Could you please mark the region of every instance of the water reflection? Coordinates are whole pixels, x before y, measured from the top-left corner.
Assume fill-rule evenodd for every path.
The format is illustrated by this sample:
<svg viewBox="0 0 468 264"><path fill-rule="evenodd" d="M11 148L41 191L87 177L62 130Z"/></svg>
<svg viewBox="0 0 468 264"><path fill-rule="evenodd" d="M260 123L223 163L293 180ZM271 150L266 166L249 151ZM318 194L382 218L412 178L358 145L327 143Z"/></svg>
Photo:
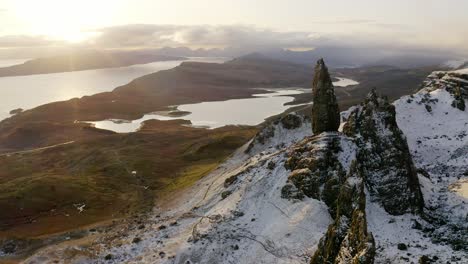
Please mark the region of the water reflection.
<svg viewBox="0 0 468 264"><path fill-rule="evenodd" d="M90 95L111 90L117 87L128 83L134 79L150 73L173 68L179 65L183 61L165 61L124 67L70 72L24 76L4 77L0 78L0 120L10 116L9 112L14 109L18 108L29 109L44 104L52 102L65 100L86 95ZM226 58L191 58L191 60L196 61L216 62L220 63L226 61Z"/></svg>
<svg viewBox="0 0 468 264"><path fill-rule="evenodd" d="M227 101L204 102L195 104L180 105L177 109L181 111L191 112L183 117L172 117L154 113L145 115L140 119L131 121L115 120L107 120L95 122L91 122L95 127L110 130L121 133L133 132L139 129L142 122L152 119L163 120L183 119L192 121L192 126L214 128L221 127L227 125L256 125L262 122L268 117L281 113L290 107L284 105L294 100L290 95L303 93L305 91L298 89L284 89L282 90L270 90L274 93L267 93L255 94L253 98L225 100Z"/></svg>

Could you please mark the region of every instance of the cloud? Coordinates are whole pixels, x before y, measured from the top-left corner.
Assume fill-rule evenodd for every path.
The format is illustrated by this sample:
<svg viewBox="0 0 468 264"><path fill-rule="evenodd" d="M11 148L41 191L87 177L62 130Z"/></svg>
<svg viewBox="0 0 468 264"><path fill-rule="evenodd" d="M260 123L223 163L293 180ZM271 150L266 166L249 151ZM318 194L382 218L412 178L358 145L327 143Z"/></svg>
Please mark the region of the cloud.
<svg viewBox="0 0 468 264"><path fill-rule="evenodd" d="M61 42L53 40L50 39L44 36L39 36L19 35L8 35L4 36L0 36L0 47L3 48L7 48L30 47L37 47L50 46L54 45L61 44Z"/></svg>
<svg viewBox="0 0 468 264"><path fill-rule="evenodd" d="M318 24L370 24L378 22L376 20L364 19L336 19L334 20L324 20L314 21L311 23Z"/></svg>
<svg viewBox="0 0 468 264"><path fill-rule="evenodd" d="M402 24L381 23L373 20L359 19L357 20L342 20L323 22L324 23L346 23L365 24L373 29L371 33L352 31L337 33L318 33L311 31L280 31L248 25L221 25L217 26L209 25L170 25L134 24L102 28L93 30L99 34L88 43L93 46L101 48L138 48L177 47L185 46L194 48L205 47L217 47L222 48L227 47L248 50L259 50L273 48L301 49L328 46L340 46L365 48L370 47L386 49L418 49L422 50L427 49L447 50L468 52L465 45L459 45L468 41L468 37L459 37L450 42L448 36L445 43L435 42L432 36L422 32L416 32L411 28Z"/></svg>
<svg viewBox="0 0 468 264"><path fill-rule="evenodd" d="M68 43L51 39L43 36L29 36L25 35L7 36L0 36L0 48L16 48L27 47L38 50L38 47L50 47L56 49L63 47L104 49L151 49L163 47L215 48L229 48L239 53L258 51L262 52L269 49L297 49L302 50L312 48L341 47L359 49L369 52L384 52L390 54L401 51L441 52L461 53L468 54L468 50L465 44L468 39L462 35L452 39L448 36L443 38L445 42L435 41L432 35L414 31L404 25L379 23L375 21L362 19L363 20L340 20L339 23L361 23L375 28L373 33L347 31L339 33L318 33L311 31L281 31L249 25L168 25L146 24L133 24L93 29L85 33L95 33L92 38L85 42L72 45Z"/></svg>
<svg viewBox="0 0 468 264"><path fill-rule="evenodd" d="M128 25L104 28L96 30L99 34L92 42L94 45L106 47L141 47L154 46L158 47L167 46L181 46L216 47L239 46L249 47L254 46L277 46L294 47L311 46L319 36L308 32L283 32L259 28L253 26L243 25L212 26L204 25L189 26L169 25L158 25L138 24L136 25Z"/></svg>

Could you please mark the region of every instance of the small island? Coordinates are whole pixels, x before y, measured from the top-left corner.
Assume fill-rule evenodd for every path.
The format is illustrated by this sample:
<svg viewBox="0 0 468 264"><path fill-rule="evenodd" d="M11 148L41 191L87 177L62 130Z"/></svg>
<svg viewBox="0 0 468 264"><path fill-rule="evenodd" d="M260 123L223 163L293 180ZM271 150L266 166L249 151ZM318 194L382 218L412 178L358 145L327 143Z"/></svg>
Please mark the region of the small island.
<svg viewBox="0 0 468 264"><path fill-rule="evenodd" d="M10 115L15 115L20 113L24 111L23 110L22 108L16 108L18 109L14 109L9 112Z"/></svg>

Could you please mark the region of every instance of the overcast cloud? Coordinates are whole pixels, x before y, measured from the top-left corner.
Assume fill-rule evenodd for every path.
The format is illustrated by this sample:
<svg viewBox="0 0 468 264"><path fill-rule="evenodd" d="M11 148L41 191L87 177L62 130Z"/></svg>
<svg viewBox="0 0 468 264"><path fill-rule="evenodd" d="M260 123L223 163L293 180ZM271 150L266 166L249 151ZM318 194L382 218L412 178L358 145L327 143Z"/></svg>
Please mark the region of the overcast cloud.
<svg viewBox="0 0 468 264"><path fill-rule="evenodd" d="M95 36L83 43L71 45L64 42L55 40L42 36L0 36L0 48L9 48L16 49L20 48L55 47L74 46L72 47L87 48L112 49L119 48L139 48L180 47L184 46L194 48L223 48L227 47L252 51L270 48L283 48L296 49L335 46L361 48L367 48L395 50L419 50L423 51L434 50L441 52L460 53L467 54L468 50L456 48L448 41L442 42L436 47L424 44L424 40L399 24L384 24L369 20L355 20L353 21L341 21L341 23L353 23L366 24L377 27L386 28L395 32L386 38L364 34L342 34L328 35L302 31L279 31L247 25L226 25L222 26L202 25L193 25L189 26L177 25L133 24L94 29Z"/></svg>

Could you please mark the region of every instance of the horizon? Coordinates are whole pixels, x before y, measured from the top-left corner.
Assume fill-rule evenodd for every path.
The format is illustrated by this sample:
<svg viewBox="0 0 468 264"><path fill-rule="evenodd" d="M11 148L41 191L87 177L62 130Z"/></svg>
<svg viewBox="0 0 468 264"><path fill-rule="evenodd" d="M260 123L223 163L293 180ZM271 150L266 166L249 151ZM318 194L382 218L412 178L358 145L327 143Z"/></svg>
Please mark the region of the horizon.
<svg viewBox="0 0 468 264"><path fill-rule="evenodd" d="M195 1L149 1L145 0L129 1L125 0L109 1L68 1L50 0L42 1L14 0L0 0L0 22L4 26L0 33L0 47L4 56L14 57L26 50L69 49L142 49L168 47L209 48L240 48L251 51L273 48L296 50L308 50L320 47L333 47L386 49L392 52L407 51L431 51L448 54L467 55L468 28L460 26L468 23L468 18L463 11L468 9L468 4L454 0L446 1L405 1L379 2L367 0L355 1L297 1L293 4L280 1L256 1L254 5L245 0L233 2L220 0L215 3Z"/></svg>

